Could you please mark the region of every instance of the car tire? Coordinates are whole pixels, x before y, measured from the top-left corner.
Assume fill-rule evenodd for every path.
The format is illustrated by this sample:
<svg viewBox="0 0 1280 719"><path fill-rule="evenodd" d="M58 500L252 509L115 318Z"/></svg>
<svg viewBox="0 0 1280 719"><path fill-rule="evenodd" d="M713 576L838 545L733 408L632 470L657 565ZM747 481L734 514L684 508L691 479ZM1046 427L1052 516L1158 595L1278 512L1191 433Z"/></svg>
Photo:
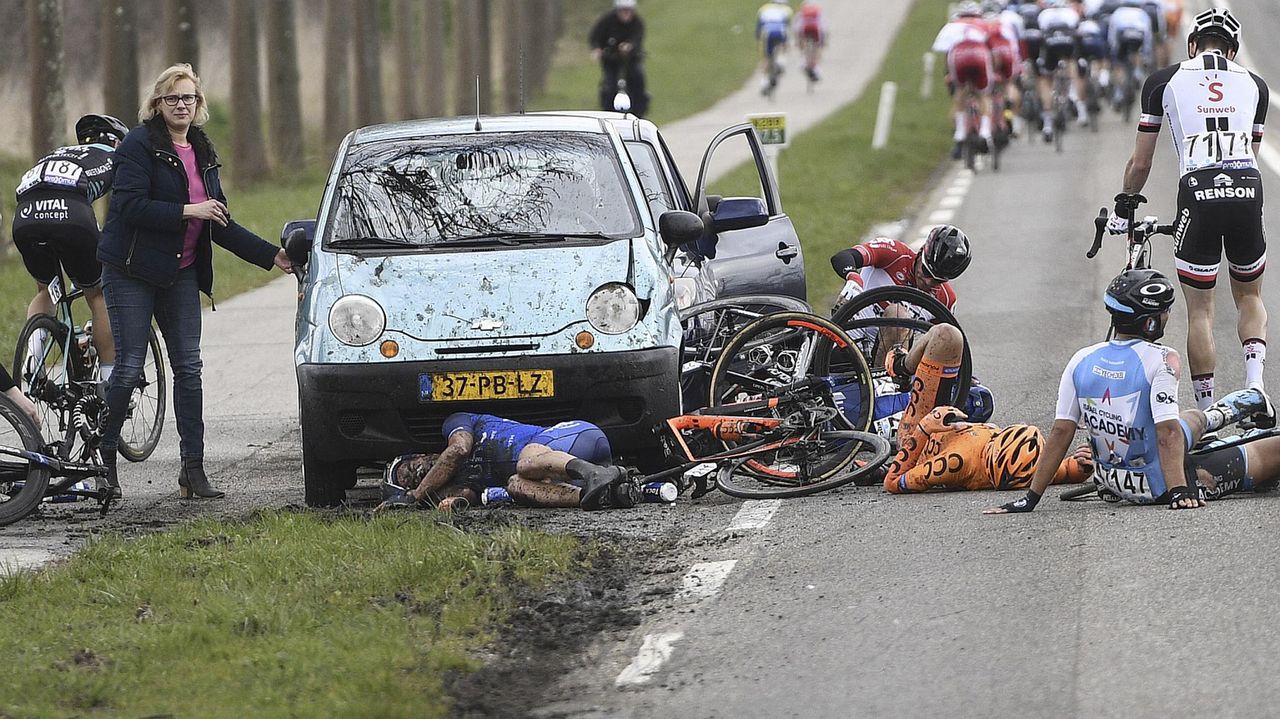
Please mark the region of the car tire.
<svg viewBox="0 0 1280 719"><path fill-rule="evenodd" d="M314 453L307 451L307 445L304 434L302 457L302 468L304 488L304 500L306 505L312 507L332 507L340 505L345 499L346 490L355 484L355 467L352 463L322 461L315 458Z"/></svg>

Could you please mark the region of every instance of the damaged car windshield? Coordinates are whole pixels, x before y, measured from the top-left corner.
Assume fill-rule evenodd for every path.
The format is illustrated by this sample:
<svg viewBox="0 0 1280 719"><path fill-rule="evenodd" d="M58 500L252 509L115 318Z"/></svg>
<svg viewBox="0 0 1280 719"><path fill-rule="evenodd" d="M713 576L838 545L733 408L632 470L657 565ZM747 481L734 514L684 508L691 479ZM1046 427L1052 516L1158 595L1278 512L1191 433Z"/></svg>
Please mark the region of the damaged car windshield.
<svg viewBox="0 0 1280 719"><path fill-rule="evenodd" d="M460 136L456 135L372 143L352 148L339 179L331 245L356 248L525 246L574 238L631 238L640 232L631 197L608 136L599 133L527 132Z"/></svg>

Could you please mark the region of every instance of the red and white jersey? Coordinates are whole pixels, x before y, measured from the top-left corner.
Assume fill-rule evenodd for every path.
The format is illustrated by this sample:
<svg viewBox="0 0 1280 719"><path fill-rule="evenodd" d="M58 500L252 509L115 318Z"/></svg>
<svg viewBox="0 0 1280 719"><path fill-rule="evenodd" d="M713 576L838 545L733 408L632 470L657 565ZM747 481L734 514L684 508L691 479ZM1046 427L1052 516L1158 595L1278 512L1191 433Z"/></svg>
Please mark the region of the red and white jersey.
<svg viewBox="0 0 1280 719"><path fill-rule="evenodd" d="M864 290L893 285L916 287L915 268L915 261L917 253L904 243L898 240L881 237L858 245L853 248L862 258L862 266L858 273ZM950 310L954 310L956 295L949 282L945 282L928 292Z"/></svg>
<svg viewBox="0 0 1280 719"><path fill-rule="evenodd" d="M987 45L989 38L989 34L980 18L966 18L950 22L941 29L932 46L932 50L936 52L948 52L955 47L963 43L976 43Z"/></svg>
<svg viewBox="0 0 1280 719"><path fill-rule="evenodd" d="M984 20L989 37L988 44L994 44L1002 40L1017 44L1020 38L1020 33L1017 28L1012 25L1002 16L997 16ZM1021 20L1020 16L1013 16Z"/></svg>

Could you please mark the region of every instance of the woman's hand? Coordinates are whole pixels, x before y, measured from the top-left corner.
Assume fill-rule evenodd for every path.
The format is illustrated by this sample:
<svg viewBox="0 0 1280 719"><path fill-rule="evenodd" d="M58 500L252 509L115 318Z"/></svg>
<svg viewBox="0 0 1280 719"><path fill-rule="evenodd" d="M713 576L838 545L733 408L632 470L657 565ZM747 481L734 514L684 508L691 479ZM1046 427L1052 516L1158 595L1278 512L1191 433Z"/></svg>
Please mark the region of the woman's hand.
<svg viewBox="0 0 1280 719"><path fill-rule="evenodd" d="M294 267L283 248L281 248L276 254L273 260L276 267L287 273L292 272Z"/></svg>
<svg viewBox="0 0 1280 719"><path fill-rule="evenodd" d="M223 203L215 199L210 199L200 203L183 205L183 219L192 219L211 220L225 227L229 220L229 211Z"/></svg>

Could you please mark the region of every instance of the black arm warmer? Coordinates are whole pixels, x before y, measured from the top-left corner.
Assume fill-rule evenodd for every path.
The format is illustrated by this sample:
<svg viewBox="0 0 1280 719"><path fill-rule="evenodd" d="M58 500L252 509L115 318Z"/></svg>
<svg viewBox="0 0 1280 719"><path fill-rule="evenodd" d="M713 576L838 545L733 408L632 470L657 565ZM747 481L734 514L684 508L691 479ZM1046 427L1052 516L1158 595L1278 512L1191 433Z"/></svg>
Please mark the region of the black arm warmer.
<svg viewBox="0 0 1280 719"><path fill-rule="evenodd" d="M831 258L831 263L834 271L842 278L846 278L849 273L861 268L863 260L863 255L852 248L848 248L835 253Z"/></svg>

